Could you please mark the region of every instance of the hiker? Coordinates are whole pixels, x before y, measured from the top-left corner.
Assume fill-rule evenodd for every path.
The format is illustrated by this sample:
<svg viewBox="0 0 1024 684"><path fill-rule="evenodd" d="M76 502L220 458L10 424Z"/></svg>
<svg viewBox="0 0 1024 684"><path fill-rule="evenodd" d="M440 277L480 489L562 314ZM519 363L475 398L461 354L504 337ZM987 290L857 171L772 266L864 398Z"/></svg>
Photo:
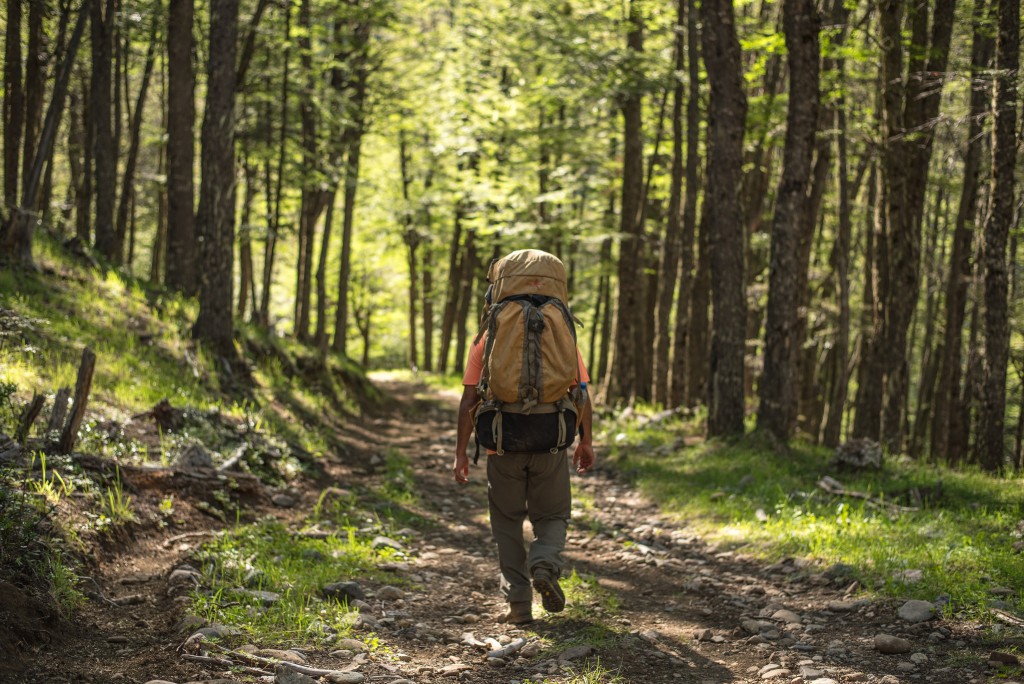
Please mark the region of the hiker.
<svg viewBox="0 0 1024 684"><path fill-rule="evenodd" d="M564 265L556 257L540 250L519 250L491 263L481 329L470 350L463 379L464 390L459 408L456 453L453 469L455 481L464 486L469 480L469 442L475 430L478 456L481 445L487 450L488 497L491 527L498 549L502 593L509 605L503 621L514 624L532 622L532 589L539 591L545 610L560 613L566 601L559 583L571 501L567 447L581 434L571 460L580 475L591 469L596 459L592 444L592 410L586 386L590 379L576 345L575 321L567 306L568 296ZM529 517L536 537L527 550L522 521Z"/></svg>

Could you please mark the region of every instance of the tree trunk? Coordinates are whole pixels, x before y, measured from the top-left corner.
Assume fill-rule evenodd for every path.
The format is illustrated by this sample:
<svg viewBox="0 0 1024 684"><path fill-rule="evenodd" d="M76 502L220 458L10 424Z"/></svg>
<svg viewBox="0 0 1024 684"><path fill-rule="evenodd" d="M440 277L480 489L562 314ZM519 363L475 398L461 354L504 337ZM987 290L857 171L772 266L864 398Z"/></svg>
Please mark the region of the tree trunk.
<svg viewBox="0 0 1024 684"><path fill-rule="evenodd" d="M237 318L244 320L250 304L250 297L255 301L254 271L251 236L252 222L252 207L256 193L255 170L250 161L248 151L243 144L242 155L242 165L245 188L242 205L241 224L239 228L239 259L240 265L238 299L236 313Z"/></svg>
<svg viewBox="0 0 1024 684"><path fill-rule="evenodd" d="M907 24L911 30L907 77L903 72L901 9L899 0L882 0L879 13L883 51L883 167L886 186L886 202L891 286L886 299L883 332L884 401L880 435L890 451L896 454L901 449L906 419L903 409L908 389L907 338L920 287L920 259L923 207L934 137L934 121L938 115L951 37L955 0L939 0L934 7L931 37L929 41L927 7L907 4Z"/></svg>
<svg viewBox="0 0 1024 684"><path fill-rule="evenodd" d="M645 306L643 270L643 238L641 217L643 196L643 133L642 122L643 96L638 88L632 87L622 98L624 154L623 160L618 273L614 351L607 385L609 401L621 399L631 402L644 392L639 386L644 374L642 368L645 333L642 315ZM627 49L637 60L643 51L644 20L639 0L629 0Z"/></svg>
<svg viewBox="0 0 1024 684"><path fill-rule="evenodd" d="M465 370L466 350L470 304L475 287L475 278L478 260L475 239L475 230L470 229L467 233L465 244L466 252L462 260L462 266L459 281L460 296L457 316L455 364L454 368L460 374Z"/></svg>
<svg viewBox="0 0 1024 684"><path fill-rule="evenodd" d="M797 370L793 363L797 356L794 351L801 341L798 335L799 273L802 268L806 273L807 263L800 263L800 237L810 232L807 225L815 220L808 210L808 189L817 128L819 89L819 50L818 41L819 21L813 0L784 0L783 19L790 77L790 103L801 102L801 107L789 107L783 166L771 231L771 258L764 356L764 371L760 388L759 428L770 432L783 442L789 439L795 418Z"/></svg>
<svg viewBox="0 0 1024 684"><path fill-rule="evenodd" d="M326 213L316 276L317 290L317 320L314 340L317 347L322 353L326 353L329 348L329 337L327 329L327 308L328 304L326 275L327 263L327 256L329 252L331 234L333 225L334 209L336 197L336 187L330 191L326 203Z"/></svg>
<svg viewBox="0 0 1024 684"><path fill-rule="evenodd" d="M194 217L194 168L195 146L194 134L195 116L194 90L195 82L192 59L193 39L194 0L169 0L167 39L168 87L167 96L167 147L168 151L167 174L168 231L165 282L170 289L192 295L196 293L196 237Z"/></svg>
<svg viewBox="0 0 1024 684"><path fill-rule="evenodd" d="M75 208L76 228L76 237L84 246L90 243L91 235L92 163L92 157L94 126L88 111L90 99L89 87L86 79L83 75L80 79L82 86L82 97L80 102L83 131L82 136L82 171L80 191L76 190L76 204Z"/></svg>
<svg viewBox="0 0 1024 684"><path fill-rule="evenodd" d="M4 68L3 128L4 150L4 204L8 211L13 212L18 205L19 154L21 149L25 110L22 65L22 0L7 0L7 21L5 39Z"/></svg>
<svg viewBox="0 0 1024 684"><path fill-rule="evenodd" d="M688 339L689 343L686 405L691 407L707 400L710 363L710 332L711 280L709 218L706 208L702 213L699 226L697 264L691 301Z"/></svg>
<svg viewBox="0 0 1024 684"><path fill-rule="evenodd" d="M424 244L423 253L422 275L423 281L422 293L423 301L422 309L423 329L423 369L428 372L433 372L434 304L433 287L433 250L429 241ZM427 226L428 234L431 226L428 218Z"/></svg>
<svg viewBox="0 0 1024 684"><path fill-rule="evenodd" d="M29 31L25 69L24 92L25 113L24 118L24 152L22 156L22 179L28 179L36 152L42 119L45 79L43 71L44 60L43 49L43 26L46 3L39 1L31 1L29 5L28 27ZM35 209L35 207L26 207L26 209Z"/></svg>
<svg viewBox="0 0 1024 684"><path fill-rule="evenodd" d="M677 9L672 120L672 159L667 227L659 272L660 276L657 295L656 328L654 348L654 401L668 407L673 406L670 390L672 365L670 361L671 323L672 306L678 280L679 258L684 220L682 194L684 174L683 147L683 111L684 89L682 77L685 65L685 48L683 28L686 24L686 0L677 0ZM675 348L677 355L685 353L685 338L680 341L677 337ZM681 290L681 299L687 296L687 290Z"/></svg>
<svg viewBox="0 0 1024 684"><path fill-rule="evenodd" d="M460 256L461 244L462 223L465 216L464 199L460 198L457 202L454 217L453 234L449 254L448 283L444 310L442 320L440 348L438 363L438 369L442 374L447 373L450 347L460 298L463 294L458 287L461 270Z"/></svg>
<svg viewBox="0 0 1024 684"><path fill-rule="evenodd" d="M827 416L821 437L824 445L831 448L837 447L841 439L841 430L849 383L848 365L849 361L849 341L851 324L849 267L852 232L847 144L846 99L842 89L845 85L845 58L838 58L835 65L841 89L833 111L837 133L836 139L837 161L836 173L838 181L838 231L830 259L835 276L838 313L837 327L833 345L831 374L832 378L828 400ZM845 42L849 12L842 0L837 0L833 6L833 21L842 27L836 42L841 47Z"/></svg>
<svg viewBox="0 0 1024 684"><path fill-rule="evenodd" d="M417 308L419 297L419 283L417 250L422 239L416 230L409 189L412 182L409 170L409 156L405 130L399 131L399 166L403 200L402 219L404 227L403 239L407 248L407 263L409 271L408 318L409 339L408 360L409 366L414 370L418 368L417 329Z"/></svg>
<svg viewBox="0 0 1024 684"><path fill-rule="evenodd" d="M708 435L713 436L743 433L744 427L744 381L746 306L744 287L744 239L739 194L745 120L747 104L743 88L741 54L735 27L732 0L706 0L700 5L704 28L702 36L704 58L710 86L708 142L708 178L705 216L708 224L713 308L711 342L710 381L708 385Z"/></svg>
<svg viewBox="0 0 1024 684"><path fill-rule="evenodd" d="M954 427L963 428L957 417L962 415L963 407L957 405L961 391L962 339L968 291L973 272L972 264L974 221L977 212L978 194L978 176L984 144L983 130L984 120L989 107L989 93L987 72L995 45L987 25L992 6L980 0L974 4L971 67L971 93L960 200L955 222L945 301L945 325L935 399L933 426L931 433L931 453L933 458L951 462L955 460L949 448L950 444L962 440L951 435Z"/></svg>
<svg viewBox="0 0 1024 684"><path fill-rule="evenodd" d="M207 74L207 97L202 129L200 205L202 209L197 225L200 239L199 314L192 334L223 356L233 357L233 269L235 214L235 93L238 16L238 0L211 0L209 33L210 47Z"/></svg>
<svg viewBox="0 0 1024 684"><path fill-rule="evenodd" d="M268 220L267 235L264 254L263 272L259 320L264 329L270 327L270 316L269 312L276 248L280 228L281 206L286 160L288 132L289 67L291 36L290 2L284 9L285 15L285 43L283 72L281 88L281 123L278 142L277 174L273 192L273 206L268 208ZM270 163L268 159L266 166L267 204L271 204L271 184ZM269 136L270 127L269 122L267 127Z"/></svg>
<svg viewBox="0 0 1024 684"><path fill-rule="evenodd" d="M301 92L300 111L303 167L302 172L303 177L299 219L295 301L294 306L294 332L297 339L304 342L309 340L312 268L315 227L318 217L316 206L319 202L319 189L316 121L313 98L316 86L312 63L311 35L312 31L311 0L301 0L299 12L299 30L297 43L305 82Z"/></svg>
<svg viewBox="0 0 1024 684"><path fill-rule="evenodd" d="M689 4L687 15L687 68L690 87L687 104L687 143L685 178L685 197L683 206L679 288L676 307L676 315L671 377L672 381L670 406L675 407L686 405L688 393L687 386L690 374L689 366L693 341L690 336L691 330L692 306L694 298L694 261L699 183L700 98L698 12L695 0L686 0Z"/></svg>
<svg viewBox="0 0 1024 684"><path fill-rule="evenodd" d="M335 336L332 349L342 355L346 355L347 304L349 279L351 272L351 245L355 204L360 162L360 150L363 133L361 122L356 124L357 128L354 132L348 157L345 174L345 187L341 259L338 296L335 325Z"/></svg>
<svg viewBox="0 0 1024 684"><path fill-rule="evenodd" d="M149 276L150 284L159 285L162 281L162 268L165 262L167 238L167 190L166 183L158 180L155 184L157 199L157 213L156 226L151 253ZM166 88L166 59L162 57L160 73L160 95L161 129L165 131L167 127ZM159 145L157 172L157 177L166 178L167 147L165 138Z"/></svg>
<svg viewBox="0 0 1024 684"><path fill-rule="evenodd" d="M140 88L131 123L129 147L123 175L121 191L117 214L115 252L115 263L120 263L127 228L129 203L133 195L134 179L140 145L143 116L149 85L155 63L156 51L157 16L153 15L148 47Z"/></svg>
<svg viewBox="0 0 1024 684"><path fill-rule="evenodd" d="M975 446L977 462L988 472L1000 472L1005 466L1005 397L1009 344L1007 252L1007 239L1014 222L1015 205L1016 123L1017 91L1016 81L1019 64L1019 33L1020 13L1019 0L998 0L998 31L996 41L996 64L992 166L993 185L991 210L985 226L981 265L984 276L984 315L983 328L984 362L977 442Z"/></svg>
<svg viewBox="0 0 1024 684"><path fill-rule="evenodd" d="M117 154L112 126L112 88L111 73L114 47L113 38L115 26L116 0L91 0L92 74L90 93L90 119L94 127L93 145L95 212L95 246L98 252L111 263L116 259L116 232L114 222L114 202L116 190Z"/></svg>

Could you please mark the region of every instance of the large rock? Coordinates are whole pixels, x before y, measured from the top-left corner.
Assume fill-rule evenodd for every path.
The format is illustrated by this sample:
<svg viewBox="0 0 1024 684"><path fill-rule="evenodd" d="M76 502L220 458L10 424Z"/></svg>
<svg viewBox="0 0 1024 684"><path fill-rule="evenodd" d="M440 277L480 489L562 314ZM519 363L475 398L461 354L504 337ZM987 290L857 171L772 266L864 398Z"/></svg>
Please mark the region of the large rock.
<svg viewBox="0 0 1024 684"><path fill-rule="evenodd" d="M910 600L900 607L898 611L899 618L907 622L916 623L927 621L935 617L936 610L934 604L926 601L916 600Z"/></svg>
<svg viewBox="0 0 1024 684"><path fill-rule="evenodd" d="M891 635L885 634L879 634L874 637L874 643L875 649L884 654L898 654L907 653L912 650L912 645L909 640Z"/></svg>

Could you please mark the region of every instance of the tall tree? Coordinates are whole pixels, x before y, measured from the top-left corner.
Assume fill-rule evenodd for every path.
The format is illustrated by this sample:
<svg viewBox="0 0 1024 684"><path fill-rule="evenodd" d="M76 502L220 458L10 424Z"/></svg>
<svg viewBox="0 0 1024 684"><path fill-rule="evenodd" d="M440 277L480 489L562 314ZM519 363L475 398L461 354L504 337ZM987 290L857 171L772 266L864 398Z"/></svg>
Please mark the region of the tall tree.
<svg viewBox="0 0 1024 684"><path fill-rule="evenodd" d="M24 151L22 157L22 180L29 176L34 158L42 121L42 114L45 84L44 71L45 57L43 53L44 33L44 14L46 7L44 1L29 2L27 55L25 62L24 99L25 110L24 121Z"/></svg>
<svg viewBox="0 0 1024 684"><path fill-rule="evenodd" d="M113 129L112 106L113 99L112 84L112 68L117 5L117 0L91 0L92 75L90 89L89 117L94 131L93 148L95 212L94 225L95 246L98 252L110 262L116 259L116 233L114 221L114 206L116 194L117 154Z"/></svg>
<svg viewBox="0 0 1024 684"><path fill-rule="evenodd" d="M190 294L195 294L197 272L195 268L194 175L195 147L194 137L195 113L194 95L193 42L194 0L169 0L167 38L168 83L167 88L167 244L165 280L168 287Z"/></svg>
<svg viewBox="0 0 1024 684"><path fill-rule="evenodd" d="M4 159L4 204L8 211L14 210L18 202L19 155L21 150L22 135L24 124L24 100L22 54L22 4L21 0L10 0L7 4L7 22L5 36L4 72L3 125Z"/></svg>
<svg viewBox="0 0 1024 684"><path fill-rule="evenodd" d="M994 41L987 24L993 5L983 0L974 3L971 57L971 84L969 117L964 156L960 199L955 220L945 299L945 324L935 398L931 437L931 455L954 464L964 456L952 451L949 446L963 443L968 427L962 419L963 409L959 404L962 369L962 340L968 291L973 272L972 256L975 217L977 212L979 176L984 143L983 131L984 119L989 107L989 79L987 74L994 49Z"/></svg>
<svg viewBox="0 0 1024 684"><path fill-rule="evenodd" d="M1004 467L1006 453L1004 428L1006 399L1006 379L1009 345L1008 306L1007 241L1010 229L1014 222L1015 194L1017 79L1019 67L1019 39L1020 9L1019 0L998 0L998 30L996 42L996 76L995 80L992 145L992 205L985 227L981 266L984 274L984 361L976 459L987 471L998 472Z"/></svg>
<svg viewBox="0 0 1024 684"><path fill-rule="evenodd" d="M683 212L682 190L684 174L683 147L683 101L685 97L683 78L685 63L685 52L686 0L677 0L677 16L675 30L672 119L672 156L668 218L661 258L658 281L653 375L654 379L654 402L670 405L670 346L672 326L672 305L677 283L677 277L684 219ZM685 340L680 352L680 345L675 346L678 353L685 353Z"/></svg>
<svg viewBox="0 0 1024 684"><path fill-rule="evenodd" d="M235 214L235 119L236 63L238 24L238 0L210 0L209 47L206 106L202 126L202 140L200 202L201 211L198 219L200 267L199 280L199 313L192 334L223 356L233 357L233 269Z"/></svg>
<svg viewBox="0 0 1024 684"><path fill-rule="evenodd" d="M712 308L711 356L708 389L708 434L712 436L742 433L744 426L744 382L746 303L744 288L743 226L739 198L740 177L743 159L743 142L747 103L743 83L741 51L737 36L732 0L706 0L700 5L703 23L702 48L710 87L708 141L708 179L705 206L706 223L709 235Z"/></svg>
<svg viewBox="0 0 1024 684"><path fill-rule="evenodd" d="M644 269L643 255L644 251L641 215L643 198L643 98L638 83L639 59L643 52L644 22L641 0L629 0L627 46L629 56L627 89L621 100L624 147L620 222L619 233L618 291L612 368L610 372L608 398L631 401L649 390L638 385L645 374L641 366L645 360L644 279L640 277Z"/></svg>
<svg viewBox="0 0 1024 684"><path fill-rule="evenodd" d="M796 405L794 351L799 342L797 327L797 310L800 297L798 272L807 270L807 263L799 262L801 238L813 231L814 219L808 209L808 190L818 117L819 85L819 21L814 0L785 0L783 7L783 24L788 56L790 86L789 101L801 105L789 107L782 174L776 198L776 206L771 229L771 256L763 373L760 386L759 428L767 430L783 441L789 440L795 418Z"/></svg>

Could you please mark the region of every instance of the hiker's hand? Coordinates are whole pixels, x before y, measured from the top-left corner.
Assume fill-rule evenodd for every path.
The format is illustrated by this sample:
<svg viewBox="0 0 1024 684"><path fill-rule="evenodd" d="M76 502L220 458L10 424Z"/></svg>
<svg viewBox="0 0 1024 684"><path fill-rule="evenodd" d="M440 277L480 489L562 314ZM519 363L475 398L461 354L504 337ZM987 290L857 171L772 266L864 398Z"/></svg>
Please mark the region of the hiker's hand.
<svg viewBox="0 0 1024 684"><path fill-rule="evenodd" d="M456 455L452 470L456 481L459 485L464 485L468 483L469 462L468 454L462 453Z"/></svg>
<svg viewBox="0 0 1024 684"><path fill-rule="evenodd" d="M588 471L594 464L596 457L592 443L587 443L581 442L577 445L573 455L573 462L577 473L582 474Z"/></svg>

